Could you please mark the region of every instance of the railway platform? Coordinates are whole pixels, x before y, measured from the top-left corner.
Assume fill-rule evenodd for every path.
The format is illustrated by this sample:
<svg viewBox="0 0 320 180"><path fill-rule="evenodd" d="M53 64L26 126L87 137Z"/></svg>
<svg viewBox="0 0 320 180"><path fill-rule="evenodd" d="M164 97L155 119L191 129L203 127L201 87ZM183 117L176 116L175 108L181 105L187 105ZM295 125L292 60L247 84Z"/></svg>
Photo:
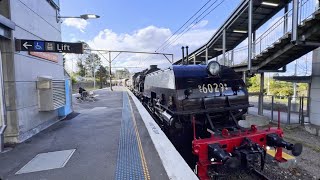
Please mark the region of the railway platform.
<svg viewBox="0 0 320 180"><path fill-rule="evenodd" d="M0 154L0 179L21 180L47 180L66 179L89 180L115 179L119 180L128 179L187 179L195 179L195 176L191 170L186 164L182 158L169 142L156 123L153 123L143 107L126 89L118 87L115 91L101 90L95 92L98 96L97 101L91 102L77 102L74 97L74 113L69 117L60 121L42 132L21 144L16 145L11 151Z"/></svg>

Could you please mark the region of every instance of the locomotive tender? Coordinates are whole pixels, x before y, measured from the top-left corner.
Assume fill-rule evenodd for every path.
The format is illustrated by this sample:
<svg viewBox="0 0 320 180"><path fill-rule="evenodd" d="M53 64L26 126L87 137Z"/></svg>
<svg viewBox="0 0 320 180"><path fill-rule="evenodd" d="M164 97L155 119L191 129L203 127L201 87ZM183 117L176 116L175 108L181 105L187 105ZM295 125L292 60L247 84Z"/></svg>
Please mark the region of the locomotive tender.
<svg viewBox="0 0 320 180"><path fill-rule="evenodd" d="M187 152L191 156L191 151L195 156L195 171L200 179L208 179L220 176L222 171L238 169L249 169L255 172L262 171L264 166L267 146L274 147L276 150L275 159L280 162L286 161L282 158L282 148L292 150L292 154L296 156L300 155L302 151L302 144L296 144L294 145L283 140L283 132L281 128L269 128L262 130L258 130L257 126L253 125L248 129L239 126L238 121L242 119L250 106L248 99L248 92L242 79L230 67L220 65L217 61L212 61L207 65L172 65L169 69L161 70L155 66L151 66L151 68L135 74L132 80L134 93L157 119L159 124L172 142L184 156Z"/></svg>

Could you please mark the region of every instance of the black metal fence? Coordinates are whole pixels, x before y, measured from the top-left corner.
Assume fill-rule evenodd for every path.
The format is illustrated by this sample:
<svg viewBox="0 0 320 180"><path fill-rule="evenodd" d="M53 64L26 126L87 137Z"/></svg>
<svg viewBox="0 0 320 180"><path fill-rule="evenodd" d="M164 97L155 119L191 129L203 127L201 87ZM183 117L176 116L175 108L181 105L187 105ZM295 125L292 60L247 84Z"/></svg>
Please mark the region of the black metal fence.
<svg viewBox="0 0 320 180"><path fill-rule="evenodd" d="M263 110L271 111L270 112L270 116L271 121L277 120L277 112L279 111L282 113L286 114L286 123L289 124L304 124L309 122L310 108L310 98L308 97L303 96L299 97L283 96L263 95L262 100L263 98ZM251 104L258 108L259 104L259 96L255 94L249 96L249 100Z"/></svg>

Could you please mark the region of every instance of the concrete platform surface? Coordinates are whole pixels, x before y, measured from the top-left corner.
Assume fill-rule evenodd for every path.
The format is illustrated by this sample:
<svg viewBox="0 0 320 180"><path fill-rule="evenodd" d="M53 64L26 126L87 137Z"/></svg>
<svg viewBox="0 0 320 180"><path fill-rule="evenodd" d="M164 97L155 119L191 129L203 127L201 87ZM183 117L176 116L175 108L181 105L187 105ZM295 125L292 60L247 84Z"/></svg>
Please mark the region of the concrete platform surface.
<svg viewBox="0 0 320 180"><path fill-rule="evenodd" d="M95 92L99 95L96 102L77 102L74 98L74 109L77 116L59 122L23 143L17 145L10 151L6 153L0 154L0 179L21 180L61 180L68 179L87 180L120 179L126 175L123 174L128 172L130 179L169 179L157 152L151 140L147 130L134 104L128 95L119 87L116 91L100 90ZM66 163L53 169L27 173L15 174L38 155L42 153L55 152L76 149L70 156L68 160L60 160ZM127 171L135 167L137 172L142 173L139 177ZM37 163L33 163L29 170L33 171ZM127 166L135 163L135 166ZM49 158L50 162L54 159ZM38 162L42 166L40 162Z"/></svg>

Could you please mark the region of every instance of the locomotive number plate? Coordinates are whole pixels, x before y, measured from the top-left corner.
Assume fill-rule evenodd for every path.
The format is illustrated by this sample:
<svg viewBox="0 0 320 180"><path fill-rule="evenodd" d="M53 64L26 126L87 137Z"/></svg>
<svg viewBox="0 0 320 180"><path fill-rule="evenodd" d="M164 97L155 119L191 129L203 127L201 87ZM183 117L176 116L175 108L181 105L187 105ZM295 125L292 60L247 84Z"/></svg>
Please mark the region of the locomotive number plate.
<svg viewBox="0 0 320 180"><path fill-rule="evenodd" d="M223 91L228 90L227 84L219 83L220 84L216 83L212 83L214 84L208 84L198 85L198 88L201 93L206 93L221 92L225 92Z"/></svg>

